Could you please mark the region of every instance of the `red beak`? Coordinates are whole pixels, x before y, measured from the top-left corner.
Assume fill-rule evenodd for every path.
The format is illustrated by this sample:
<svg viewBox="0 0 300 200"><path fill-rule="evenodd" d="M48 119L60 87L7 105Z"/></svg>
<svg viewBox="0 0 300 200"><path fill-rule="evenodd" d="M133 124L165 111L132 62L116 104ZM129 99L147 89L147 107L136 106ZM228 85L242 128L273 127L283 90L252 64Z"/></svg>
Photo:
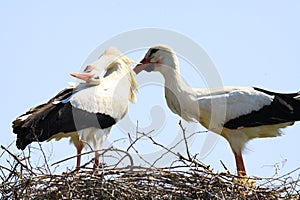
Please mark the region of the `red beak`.
<svg viewBox="0 0 300 200"><path fill-rule="evenodd" d="M71 73L70 75L76 78L83 80L87 82L91 82L90 81L93 77L95 75L88 73Z"/></svg>
<svg viewBox="0 0 300 200"><path fill-rule="evenodd" d="M150 62L150 59L147 59L145 58L141 61L140 62L138 65L137 64L133 70L136 74L140 73L141 71L145 69Z"/></svg>

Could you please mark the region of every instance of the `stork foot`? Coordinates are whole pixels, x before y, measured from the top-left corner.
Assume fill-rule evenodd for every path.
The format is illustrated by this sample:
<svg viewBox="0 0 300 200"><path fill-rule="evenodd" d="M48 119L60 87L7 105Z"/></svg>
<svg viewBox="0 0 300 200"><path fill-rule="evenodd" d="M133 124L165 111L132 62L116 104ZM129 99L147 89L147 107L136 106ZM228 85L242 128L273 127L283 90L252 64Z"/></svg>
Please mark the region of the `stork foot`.
<svg viewBox="0 0 300 200"><path fill-rule="evenodd" d="M238 177L233 180L234 182L234 183L244 186L252 188L256 188L256 181L252 178L246 175L241 176L240 174L239 177Z"/></svg>

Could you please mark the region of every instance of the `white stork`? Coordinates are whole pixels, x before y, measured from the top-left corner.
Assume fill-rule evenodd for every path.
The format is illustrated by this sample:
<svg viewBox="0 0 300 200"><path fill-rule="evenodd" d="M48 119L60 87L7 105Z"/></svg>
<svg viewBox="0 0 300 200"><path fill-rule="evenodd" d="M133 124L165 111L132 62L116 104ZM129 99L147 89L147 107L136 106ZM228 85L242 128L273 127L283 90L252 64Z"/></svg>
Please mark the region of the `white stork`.
<svg viewBox="0 0 300 200"><path fill-rule="evenodd" d="M134 90L138 87L135 79L135 75L130 66L133 62L128 58L124 56L115 48L109 48L97 60L86 67L83 73L72 73L71 75L85 81L64 89L46 103L37 106L33 108L13 121L13 132L17 134L16 146L23 151L29 143L36 142L41 142L53 139L59 140L64 137L71 137L70 142L74 144L77 150L77 168L80 168L80 154L84 144L82 140L92 144L95 151L100 150L103 143L108 136L112 126L125 116L128 109L128 101L135 102L135 98ZM95 152L95 166L99 165L99 153Z"/></svg>
<svg viewBox="0 0 300 200"><path fill-rule="evenodd" d="M300 92L287 94L277 93L253 87L227 87L208 89L200 89L190 88L182 79L180 75L178 60L174 52L171 48L161 45L150 48L140 63L133 69L137 74L143 70L148 71L157 71L161 73L165 80L165 98L170 109L187 121L195 120L199 122L206 128L224 137L229 143L233 152L235 157L238 175L245 176L246 172L243 160L242 153L245 145L249 140L254 138L273 137L280 135L280 129L293 124L296 121L300 120Z"/></svg>

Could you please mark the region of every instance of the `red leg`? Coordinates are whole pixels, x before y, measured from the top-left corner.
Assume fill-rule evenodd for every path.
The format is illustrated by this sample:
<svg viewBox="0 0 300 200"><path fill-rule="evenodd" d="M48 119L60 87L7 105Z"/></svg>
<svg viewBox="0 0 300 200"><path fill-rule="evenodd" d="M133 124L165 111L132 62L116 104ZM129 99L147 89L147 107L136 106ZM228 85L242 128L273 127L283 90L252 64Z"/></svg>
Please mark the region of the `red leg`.
<svg viewBox="0 0 300 200"><path fill-rule="evenodd" d="M242 154L240 152L239 154L235 152L234 151L235 161L236 159L237 172L239 176L246 176L246 172L243 160Z"/></svg>
<svg viewBox="0 0 300 200"><path fill-rule="evenodd" d="M100 154L97 152L95 152L94 166L94 168L97 168L99 165L99 160Z"/></svg>
<svg viewBox="0 0 300 200"><path fill-rule="evenodd" d="M83 147L83 146L81 143L80 145L76 147L77 151L77 159L76 168L80 168L81 158L81 154Z"/></svg>

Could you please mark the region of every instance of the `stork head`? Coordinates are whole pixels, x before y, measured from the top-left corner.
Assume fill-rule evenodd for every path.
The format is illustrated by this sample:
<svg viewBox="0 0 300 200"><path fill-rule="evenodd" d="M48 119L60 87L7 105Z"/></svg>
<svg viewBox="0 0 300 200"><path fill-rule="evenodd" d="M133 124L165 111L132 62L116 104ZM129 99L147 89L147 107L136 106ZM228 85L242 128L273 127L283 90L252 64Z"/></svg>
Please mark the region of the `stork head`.
<svg viewBox="0 0 300 200"><path fill-rule="evenodd" d="M130 95L129 100L133 102L135 101L135 97L134 90L137 89L137 83L135 79L136 74L133 72L132 67L133 61L127 57L122 54L118 49L114 47L110 47L105 50L103 54L100 55L98 59L86 66L86 67L82 73L71 73L71 76L73 76L84 81L87 86L96 86L100 84L116 83L129 85L130 89ZM114 84L111 84L112 88Z"/></svg>
<svg viewBox="0 0 300 200"><path fill-rule="evenodd" d="M88 65L82 73L71 73L70 75L76 78L80 79L84 81L89 85L99 85L100 83L100 77L97 75L93 73L93 71L95 67L91 65Z"/></svg>
<svg viewBox="0 0 300 200"><path fill-rule="evenodd" d="M91 63L89 63L81 73L71 73L70 75L81 80L85 81L86 84L91 86L95 85L99 85L105 78L109 78L110 75L115 74L122 74L125 70L125 74L130 68L131 71L131 68L126 66L132 61L128 58L122 55L120 51L116 48L115 47L111 47L107 49L98 57L98 59ZM124 63L120 64L122 60L123 62Z"/></svg>
<svg viewBox="0 0 300 200"><path fill-rule="evenodd" d="M137 74L143 70L144 70L148 72L154 71L158 71L162 73L166 72L167 67L168 68L172 68L174 70L178 71L178 61L175 53L170 47L163 45L158 45L150 48L143 59L140 62L134 69L134 70Z"/></svg>

